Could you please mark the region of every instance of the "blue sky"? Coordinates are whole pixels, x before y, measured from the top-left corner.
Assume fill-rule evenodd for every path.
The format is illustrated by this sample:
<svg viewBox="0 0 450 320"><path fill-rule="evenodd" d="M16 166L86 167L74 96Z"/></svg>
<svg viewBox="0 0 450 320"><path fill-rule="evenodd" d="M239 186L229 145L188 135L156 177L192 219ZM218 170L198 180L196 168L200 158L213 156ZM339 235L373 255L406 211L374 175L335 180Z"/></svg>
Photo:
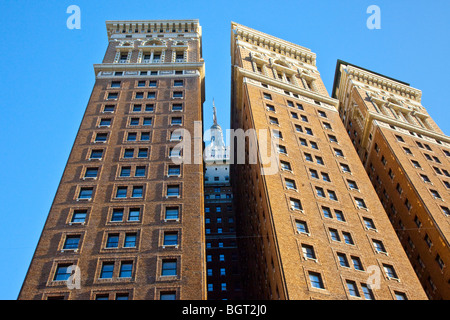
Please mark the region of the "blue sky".
<svg viewBox="0 0 450 320"><path fill-rule="evenodd" d="M3 1L0 10L3 44L0 53L1 80L0 99L1 112L0 121L1 163L3 168L0 172L1 229L0 236L0 299L16 299L43 227L67 160L95 80L92 64L101 62L107 45L105 20L172 19L199 19L203 29L203 53L206 64L206 101L204 107L205 129L212 125L212 101L214 97L220 125L227 129L229 122L230 82L230 22L234 21L272 35L309 48L317 54L317 64L323 80L330 94L337 59L341 59L406 82L423 91L423 104L444 132L450 134L446 95L448 88L446 75L450 74L448 55L450 51L450 21L448 17L450 2L446 0L421 1L403 0L390 1L378 0L260 1L177 1L106 1L58 0L34 1ZM66 27L67 7L74 4L81 8L81 30L70 30ZM381 30L370 30L365 26L369 15L365 11L373 3L381 8Z"/></svg>

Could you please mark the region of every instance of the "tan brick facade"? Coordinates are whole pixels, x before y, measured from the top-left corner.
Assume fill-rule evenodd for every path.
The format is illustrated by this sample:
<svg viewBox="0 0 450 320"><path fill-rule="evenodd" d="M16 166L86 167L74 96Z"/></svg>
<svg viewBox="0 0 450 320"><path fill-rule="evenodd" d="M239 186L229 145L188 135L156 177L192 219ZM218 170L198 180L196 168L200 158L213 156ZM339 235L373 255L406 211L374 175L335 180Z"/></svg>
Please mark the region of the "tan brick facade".
<svg viewBox="0 0 450 320"><path fill-rule="evenodd" d="M204 96L204 67L201 56L201 29L196 20L180 21L106 22L110 42L103 63L95 66L96 81L63 175L20 294L19 299L189 299L206 299L204 224L203 181L203 164L181 164L169 173L169 166L174 165L169 155L169 148L175 146L179 140L171 141L171 132L179 127L194 133L194 121L201 121ZM166 50L166 60L158 62L137 60L142 51L150 50ZM66 280L70 265L76 265L81 273L79 289L69 289ZM131 50L131 61L114 61L118 45L126 47L128 42L134 44L125 51ZM174 51L187 51L188 60L178 61L168 59ZM165 43L155 45L146 43L156 37ZM126 24L139 26L139 30L127 29ZM176 187L176 194L172 194L172 187Z"/></svg>
<svg viewBox="0 0 450 320"><path fill-rule="evenodd" d="M278 173L265 175L261 174L262 160L260 153L256 164L236 164L232 166L232 182L235 193L237 218L242 247L244 284L249 298L274 299L427 299L371 184L337 112L338 102L328 96L315 64L315 54L307 49L246 27L232 23L232 82L231 128L240 129L268 130L271 136L277 131L281 132L278 141L269 143L279 154ZM371 281L376 278L379 287L370 289Z"/></svg>
<svg viewBox="0 0 450 320"><path fill-rule="evenodd" d="M449 299L450 295L448 267L450 263L449 235L450 209L448 194L450 187L450 139L445 136L421 104L421 92L405 83L350 64L339 60L333 95L340 99L340 114L343 121L397 234L427 294L430 299Z"/></svg>

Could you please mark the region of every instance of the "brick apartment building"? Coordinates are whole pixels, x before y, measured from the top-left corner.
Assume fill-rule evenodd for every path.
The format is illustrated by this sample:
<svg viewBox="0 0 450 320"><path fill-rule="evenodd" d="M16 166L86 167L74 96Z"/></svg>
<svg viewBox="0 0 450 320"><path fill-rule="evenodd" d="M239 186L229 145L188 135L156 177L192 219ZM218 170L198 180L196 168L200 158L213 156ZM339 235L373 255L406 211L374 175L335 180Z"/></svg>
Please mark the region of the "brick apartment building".
<svg viewBox="0 0 450 320"><path fill-rule="evenodd" d="M173 159L181 156L175 147L183 137L175 129L184 129L194 133L194 121L202 121L202 106L205 94L204 81L204 62L202 58L202 32L198 20L160 20L156 21L107 21L108 46L102 63L94 65L95 84L53 203L18 299L206 299L206 266L204 232L204 199L200 196L203 192L203 165L201 160L188 165L174 163ZM81 278L79 289L68 290L67 281L77 267ZM194 152L193 157L203 156Z"/></svg>
<svg viewBox="0 0 450 320"><path fill-rule="evenodd" d="M231 102L231 129L266 131L278 140L270 143L278 155L278 172L267 174L269 165L263 163L263 152L258 152L257 163L233 164L231 170L240 239L246 239L238 243L245 258L242 263L243 282L249 298L276 299L427 299L424 292L352 144L338 113L338 100L329 97L316 66L316 55L308 49L232 22L231 43L232 75ZM379 276L377 289L368 285L375 273ZM259 151L266 143L258 136L256 143Z"/></svg>
<svg viewBox="0 0 450 320"><path fill-rule="evenodd" d="M450 178L450 138L443 133L427 112L421 102L422 92L406 83L340 60L338 60L332 96L340 100L339 114L366 170L409 258L427 294L430 299L450 299L450 274L448 266L450 265L450 206L449 202Z"/></svg>

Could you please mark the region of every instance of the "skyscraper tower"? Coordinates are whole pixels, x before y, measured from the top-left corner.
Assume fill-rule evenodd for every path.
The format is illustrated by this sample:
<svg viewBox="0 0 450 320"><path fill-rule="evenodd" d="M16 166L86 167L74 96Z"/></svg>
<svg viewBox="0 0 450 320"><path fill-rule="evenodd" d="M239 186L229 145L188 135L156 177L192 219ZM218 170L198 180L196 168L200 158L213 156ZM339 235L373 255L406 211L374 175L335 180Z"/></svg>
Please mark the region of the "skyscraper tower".
<svg viewBox="0 0 450 320"><path fill-rule="evenodd" d="M175 147L183 138L182 129L194 133L194 121L202 121L202 106L204 99L204 63L202 57L202 32L198 20L148 20L144 21L106 21L109 43L102 63L94 65L95 84L53 203L20 293L18 299L206 299L206 273L204 239L204 215L203 186L203 167L201 150L192 154L201 161L192 161L188 164L175 160L182 156ZM203 139L199 136L188 141L192 147Z"/></svg>
<svg viewBox="0 0 450 320"><path fill-rule="evenodd" d="M206 248L207 280L208 300L239 300L245 298L242 289L239 261L239 251L237 245L236 222L235 212L233 204L233 193L230 182L229 148L224 144L223 131L217 120L216 108L213 101L213 124L209 129L210 143L205 149L205 184L204 188L205 200L205 234Z"/></svg>
<svg viewBox="0 0 450 320"><path fill-rule="evenodd" d="M422 92L406 83L340 60L337 64L333 94L340 101L339 114L385 209L412 264L429 298L436 299L450 299L450 224L450 193L450 138L443 133L427 112L421 102Z"/></svg>
<svg viewBox="0 0 450 320"><path fill-rule="evenodd" d="M235 154L231 174L240 239L244 290L250 293L248 298L273 299L427 299L425 294L391 225L339 117L337 100L329 97L316 66L316 55L308 49L241 25L232 22L231 43L232 77L231 98L231 129L243 129L249 138L246 149L246 160L244 164L235 162L239 154ZM264 132L272 137L267 144L277 151L277 163L264 164ZM256 144L257 155L252 155L249 146ZM252 140L252 131L257 133L257 139ZM269 170L274 164L277 170ZM249 162L251 158L256 159L255 163Z"/></svg>

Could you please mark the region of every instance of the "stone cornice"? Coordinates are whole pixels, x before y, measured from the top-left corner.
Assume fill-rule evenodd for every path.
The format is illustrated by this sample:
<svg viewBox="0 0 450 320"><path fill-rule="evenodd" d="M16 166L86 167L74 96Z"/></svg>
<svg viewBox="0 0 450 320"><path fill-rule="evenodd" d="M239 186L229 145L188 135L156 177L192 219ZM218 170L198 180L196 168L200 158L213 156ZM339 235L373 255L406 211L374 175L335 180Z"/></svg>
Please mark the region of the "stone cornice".
<svg viewBox="0 0 450 320"><path fill-rule="evenodd" d="M205 66L204 62L200 62L194 63L183 63L153 63L149 64L137 63L129 63L125 64L117 63L110 63L94 64L94 71L96 76L102 71L110 72L111 71L130 71L153 70L198 70L202 76L204 76L205 70Z"/></svg>
<svg viewBox="0 0 450 320"><path fill-rule="evenodd" d="M358 81L378 88L384 90L398 94L414 100L420 102L421 100L422 92L419 90L412 87L399 82L394 81L385 77L360 69L356 67L347 65L348 66L342 66L347 76Z"/></svg>
<svg viewBox="0 0 450 320"><path fill-rule="evenodd" d="M272 51L288 56L293 55L296 60L316 66L316 54L309 49L275 37L236 23L232 22L232 37L234 34L234 39L232 38L232 53L233 55L235 42L240 39L248 41L254 45L264 48L271 48Z"/></svg>
<svg viewBox="0 0 450 320"><path fill-rule="evenodd" d="M201 27L198 19L193 19L189 20L122 20L106 21L106 26L109 40L113 34L132 34L159 33L157 34L166 33L183 33L187 32L190 33L194 32L201 35Z"/></svg>
<svg viewBox="0 0 450 320"><path fill-rule="evenodd" d="M314 100L321 101L330 105L338 109L339 101L336 99L308 90L299 87L283 82L273 79L239 67L234 67L238 70L238 75L259 81L266 84L301 95Z"/></svg>

